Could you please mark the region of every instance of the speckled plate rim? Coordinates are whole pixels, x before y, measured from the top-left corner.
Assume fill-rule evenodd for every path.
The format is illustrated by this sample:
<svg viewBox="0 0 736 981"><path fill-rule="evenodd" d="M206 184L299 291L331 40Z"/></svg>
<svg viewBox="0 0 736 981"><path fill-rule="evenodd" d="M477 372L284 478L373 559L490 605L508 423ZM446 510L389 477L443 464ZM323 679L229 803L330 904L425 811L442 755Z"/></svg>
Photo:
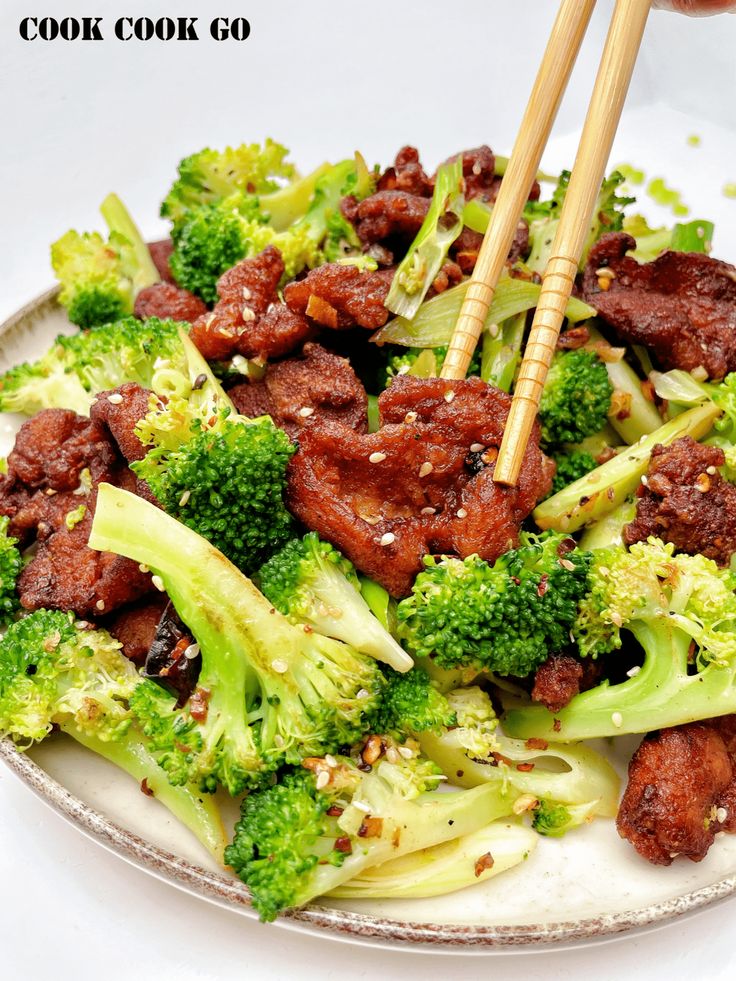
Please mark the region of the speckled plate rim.
<svg viewBox="0 0 736 981"><path fill-rule="evenodd" d="M538 924L492 925L414 923L338 909L313 906L283 914L276 922L282 927L349 943L385 947L398 950L461 954L505 953L566 948L613 940L628 934L654 930L676 918L693 914L736 895L736 874L682 895L643 907L577 920ZM173 886L226 909L256 919L247 888L236 879L204 869L146 841L107 818L67 790L9 740L0 740L0 758L40 799L87 836L136 867ZM26 304L0 326L0 338L56 305L58 290L55 286Z"/></svg>

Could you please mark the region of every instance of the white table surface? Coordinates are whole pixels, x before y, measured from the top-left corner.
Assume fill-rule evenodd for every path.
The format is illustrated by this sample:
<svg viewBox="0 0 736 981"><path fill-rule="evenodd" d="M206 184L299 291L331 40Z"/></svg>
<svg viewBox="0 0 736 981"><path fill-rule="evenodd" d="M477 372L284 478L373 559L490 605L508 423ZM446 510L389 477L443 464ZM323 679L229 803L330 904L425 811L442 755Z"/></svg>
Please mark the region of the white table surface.
<svg viewBox="0 0 736 981"><path fill-rule="evenodd" d="M328 0L210 4L195 0L184 6L206 24L214 14L249 16L254 32L246 43L175 43L29 44L18 39L17 22L27 13L90 14L90 5L78 0L30 7L22 0L3 0L0 11L0 106L4 137L0 163L0 200L2 204L0 320L51 283L47 245L70 225L84 230L101 226L95 207L110 189L118 190L150 237L162 230L155 211L180 157L208 143L215 146L272 136L289 144L303 169L361 147L368 157L386 162L405 141L418 144L430 165L459 148L484 142L507 152L555 7L551 0L457 0L451 6L442 0L375 0L369 7ZM556 979L732 979L736 972L733 933L736 903L729 902L649 934L578 950L476 957L444 956L360 948L265 927L190 897L130 867L67 825L0 765L0 978L9 981L120 979L351 978L528 978L532 972ZM736 258L736 204L714 193L727 181L736 181L735 17L695 24L659 13L652 18L614 158L644 165L651 177L660 172L681 189L697 215L717 220L716 252ZM552 167L570 162L610 4L602 1L558 122L557 137L547 158ZM119 14L156 16L184 12L182 5L102 0L91 6L108 27ZM685 146L690 132L703 136L702 152Z"/></svg>

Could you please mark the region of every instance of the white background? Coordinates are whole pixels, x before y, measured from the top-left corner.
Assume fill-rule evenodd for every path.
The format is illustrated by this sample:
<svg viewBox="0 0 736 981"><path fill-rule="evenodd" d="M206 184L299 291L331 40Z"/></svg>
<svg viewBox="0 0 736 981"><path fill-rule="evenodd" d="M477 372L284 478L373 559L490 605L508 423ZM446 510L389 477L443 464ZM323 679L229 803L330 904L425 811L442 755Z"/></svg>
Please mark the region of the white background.
<svg viewBox="0 0 736 981"><path fill-rule="evenodd" d="M120 193L149 237L164 231L156 212L180 157L199 148L273 137L289 144L302 170L360 149L369 160L387 163L401 144L414 142L430 166L460 148L485 142L507 153L556 7L552 0L400 0L350 4L338 0L162 3L54 1L39 5L2 0L0 15L0 204L1 318L51 284L47 245L70 225L84 230L100 227L96 206L111 189ZM179 893L110 856L53 815L4 769L0 771L0 977L9 981L45 979L199 978L501 978L513 980L539 971L547 979L731 979L736 969L732 943L735 902L650 934L584 950L476 958L368 950L263 927ZM736 259L736 204L717 193L724 183L736 181L736 16L696 23L665 14L654 14L614 156L671 179L698 216L716 220L716 254ZM571 161L611 3L601 0L547 158L550 168ZM104 15L105 43L22 42L16 30L22 15ZM119 42L111 37L117 15L200 15L200 42ZM253 36L246 43L210 41L205 27L214 15L248 16ZM698 150L685 145L692 131L703 137Z"/></svg>

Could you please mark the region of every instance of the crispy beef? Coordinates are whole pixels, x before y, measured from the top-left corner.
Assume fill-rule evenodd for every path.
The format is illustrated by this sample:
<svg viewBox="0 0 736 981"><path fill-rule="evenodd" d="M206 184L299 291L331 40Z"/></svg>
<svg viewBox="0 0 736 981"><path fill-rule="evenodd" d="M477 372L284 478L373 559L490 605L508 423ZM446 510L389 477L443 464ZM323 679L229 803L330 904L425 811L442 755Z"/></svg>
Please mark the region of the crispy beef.
<svg viewBox="0 0 736 981"><path fill-rule="evenodd" d="M465 195L466 199L479 199L485 202L495 202L501 178L495 174L495 156L490 148L486 144L482 146L455 154L448 158L443 165L455 162L461 156Z"/></svg>
<svg viewBox="0 0 736 981"><path fill-rule="evenodd" d="M624 233L611 233L602 237L591 250L583 277L583 298L597 310L600 317L625 341L649 347L665 369L679 368L690 371L702 367L711 378L719 379L736 368L736 267L705 255L667 251L651 262L640 264L625 253L635 247L635 239ZM598 274L601 269L610 270L609 275L601 278Z"/></svg>
<svg viewBox="0 0 736 981"><path fill-rule="evenodd" d="M169 283L176 283L169 267L169 260L173 250L173 244L172 239L168 238L163 240L158 241L148 244L148 249L152 259L162 280Z"/></svg>
<svg viewBox="0 0 736 981"><path fill-rule="evenodd" d="M145 417L149 410L151 391L131 382L127 382L115 389L102 392L98 394L90 409L91 419L107 427L118 449L128 463L140 460L147 454L147 448L143 446L134 431L139 421ZM122 397L119 402L117 396Z"/></svg>
<svg viewBox="0 0 736 981"><path fill-rule="evenodd" d="M395 190L380 190L357 203L351 198L344 199L341 208L343 215L352 222L359 238L364 245L370 245L387 241L391 243L398 242L405 247L409 245L419 230L429 210L431 199L397 189Z"/></svg>
<svg viewBox="0 0 736 981"><path fill-rule="evenodd" d="M431 197L433 193L433 179L426 174L419 160L419 153L414 147L405 146L397 154L393 166L387 169L380 177L377 184L377 191L390 190L398 190L425 197Z"/></svg>
<svg viewBox="0 0 736 981"><path fill-rule="evenodd" d="M426 553L455 553L463 557L476 553L491 561L517 543L520 524L551 485L553 466L539 450L539 431L536 424L525 455L517 488L511 488L493 483L493 466L510 407L510 396L474 378L461 381L397 377L379 399L381 430L372 434L358 434L340 423L319 420L299 434L299 448L288 466L287 505L302 522L341 549L359 569L381 583L395 597L407 595Z"/></svg>
<svg viewBox="0 0 736 981"><path fill-rule="evenodd" d="M355 266L336 263L329 263L312 270L302 279L286 285L284 296L287 305L295 314L305 315L322 326L334 329L343 329L356 326L372 329L377 329L386 323L389 313L384 304L394 274L394 270L364 271Z"/></svg>
<svg viewBox="0 0 736 981"><path fill-rule="evenodd" d="M257 255L243 260L221 276L217 285L219 300L212 311L201 316L194 322L190 336L204 357L211 361L226 360L238 354L247 358L272 359L289 353L310 337L314 330L308 320L290 310L278 300L277 289L285 270L280 251L271 245Z"/></svg>
<svg viewBox="0 0 736 981"><path fill-rule="evenodd" d="M675 545L678 550L692 554L701 553L725 567L736 550L736 487L720 476L716 469L725 463L725 455L720 448L702 445L686 435L668 446L657 445L653 449L647 475L647 483L639 486L636 519L624 528L624 540L627 545L655 536Z"/></svg>
<svg viewBox="0 0 736 981"><path fill-rule="evenodd" d="M620 835L631 842L639 854L654 864L669 865L678 854L697 862L704 858L718 830L734 830L733 804L736 800L735 759L731 751L734 716L722 720L716 719L664 729L646 736L629 764L628 782L617 817L617 827ZM724 821L720 822L718 811L722 806L727 811Z"/></svg>
<svg viewBox="0 0 736 981"><path fill-rule="evenodd" d="M119 610L104 623L105 628L121 643L123 654L138 665L143 665L156 635L159 622L168 603L168 598L164 593L157 593Z"/></svg>
<svg viewBox="0 0 736 981"><path fill-rule="evenodd" d="M583 672L583 665L579 660L567 655L552 655L537 669L534 679L534 684L531 695L533 701L540 703L551 712L558 712L568 704L574 696L579 693Z"/></svg>
<svg viewBox="0 0 736 981"><path fill-rule="evenodd" d="M473 272L483 239L483 235L465 226L449 251L464 274L469 275ZM511 264L526 256L529 250L529 230L526 222L522 219L518 224L507 262Z"/></svg>
<svg viewBox="0 0 736 981"><path fill-rule="evenodd" d="M364 388L347 360L332 353L315 343L309 343L304 346L301 357L278 362L268 367L263 378L256 382L237 385L228 393L240 413L251 418L269 414L276 425L284 429L295 440L304 428L324 419L338 422L356 432L365 432L367 428L367 397Z"/></svg>
<svg viewBox="0 0 736 981"><path fill-rule="evenodd" d="M142 320L152 317L192 323L199 317L207 313L207 306L202 300L187 290L180 288L170 282L161 282L145 288L139 292L136 298L134 308L134 315Z"/></svg>

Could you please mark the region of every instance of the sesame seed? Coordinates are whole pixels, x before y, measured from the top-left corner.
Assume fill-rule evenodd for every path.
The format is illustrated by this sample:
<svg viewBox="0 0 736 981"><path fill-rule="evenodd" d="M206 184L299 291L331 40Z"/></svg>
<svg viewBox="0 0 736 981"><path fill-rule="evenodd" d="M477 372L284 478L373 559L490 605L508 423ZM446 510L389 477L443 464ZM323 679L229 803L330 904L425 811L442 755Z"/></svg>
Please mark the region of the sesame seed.
<svg viewBox="0 0 736 981"><path fill-rule="evenodd" d="M279 674L283 674L287 672L288 668L288 662L282 659L274 659L271 663L271 667L273 671Z"/></svg>
<svg viewBox="0 0 736 981"><path fill-rule="evenodd" d="M242 286L242 296L245 301L252 299L252 294L250 290L247 286Z"/></svg>
<svg viewBox="0 0 736 981"><path fill-rule="evenodd" d="M387 749L385 754L386 758L389 763L395 764L399 762L401 758L397 751L394 747L390 746Z"/></svg>
<svg viewBox="0 0 736 981"><path fill-rule="evenodd" d="M406 413L404 420L407 423L412 423L416 421L417 417L417 413L415 411L411 411Z"/></svg>
<svg viewBox="0 0 736 981"><path fill-rule="evenodd" d="M191 495L191 491L187 488L182 494L179 500L179 506L181 507L185 506L188 502Z"/></svg>
<svg viewBox="0 0 736 981"><path fill-rule="evenodd" d="M352 806L356 809L366 814L370 813L370 806L364 802L359 800L352 800Z"/></svg>
<svg viewBox="0 0 736 981"><path fill-rule="evenodd" d="M468 516L467 515L468 511L464 508L460 508L456 513L458 518L463 519Z"/></svg>
<svg viewBox="0 0 736 981"><path fill-rule="evenodd" d="M575 571L576 566L571 560L567 559L559 559L558 563L560 566L568 571Z"/></svg>
<svg viewBox="0 0 736 981"><path fill-rule="evenodd" d="M370 697L370 693L366 688L361 688L357 693L356 697L362 700L366 699Z"/></svg>
<svg viewBox="0 0 736 981"><path fill-rule="evenodd" d="M479 453L485 451L485 445L481 443L476 442L470 445L470 452Z"/></svg>
<svg viewBox="0 0 736 981"><path fill-rule="evenodd" d="M614 279L616 278L616 274L614 270L608 267L602 267L596 270L596 276L605 278Z"/></svg>
<svg viewBox="0 0 736 981"><path fill-rule="evenodd" d="M147 574L150 570L148 566L142 563L138 566L140 572L144 574Z"/></svg>
<svg viewBox="0 0 736 981"><path fill-rule="evenodd" d="M479 176L482 172L482 166L479 160L476 160L472 166L472 172L475 176Z"/></svg>
<svg viewBox="0 0 736 981"><path fill-rule="evenodd" d="M400 375L407 375L410 370L410 365L405 365L401 366L398 370L397 374Z"/></svg>
<svg viewBox="0 0 736 981"><path fill-rule="evenodd" d="M455 397L455 393L452 389L444 393L444 398L447 403L451 403Z"/></svg>
<svg viewBox="0 0 736 981"><path fill-rule="evenodd" d="M517 798L512 807L513 813L518 816L526 811L530 810L537 806L538 800L533 794L524 794Z"/></svg>
<svg viewBox="0 0 736 981"><path fill-rule="evenodd" d="M718 822L722 824L727 820L728 816L728 810L724 807L718 807L716 811L716 818Z"/></svg>
<svg viewBox="0 0 736 981"><path fill-rule="evenodd" d="M395 540L395 535L391 532L387 532L381 537L380 542L380 546L387 546L392 544Z"/></svg>
<svg viewBox="0 0 736 981"><path fill-rule="evenodd" d="M717 469L716 467L711 465L711 466L707 467L705 473L711 476L712 476L716 474L717 473Z"/></svg>
<svg viewBox="0 0 736 981"><path fill-rule="evenodd" d="M282 748L284 745L284 739L278 732L274 737L274 743L278 748Z"/></svg>
<svg viewBox="0 0 736 981"><path fill-rule="evenodd" d="M488 326L487 330L492 339L498 337L500 330L499 324L493 323Z"/></svg>
<svg viewBox="0 0 736 981"><path fill-rule="evenodd" d="M434 515L436 512L436 508L428 506L421 509L421 515Z"/></svg>
<svg viewBox="0 0 736 981"><path fill-rule="evenodd" d="M318 775L316 781L316 787L319 791L323 789L328 785L330 781L330 773L326 770L322 770Z"/></svg>
<svg viewBox="0 0 736 981"><path fill-rule="evenodd" d="M433 471L434 467L431 463L427 461L420 466L419 473L419 477L422 478L429 475Z"/></svg>
<svg viewBox="0 0 736 981"><path fill-rule="evenodd" d="M57 494L56 490L52 488L47 488L45 492L47 496L53 496Z"/></svg>
<svg viewBox="0 0 736 981"><path fill-rule="evenodd" d="M628 677L632 678L636 676L641 670L641 666L636 665L629 669L626 673Z"/></svg>
<svg viewBox="0 0 736 981"><path fill-rule="evenodd" d="M648 486L648 478L645 474L641 476L641 483L644 487Z"/></svg>
<svg viewBox="0 0 736 981"><path fill-rule="evenodd" d="M114 392L107 397L108 402L115 405L120 405L123 401L123 397L120 393Z"/></svg>
<svg viewBox="0 0 736 981"><path fill-rule="evenodd" d="M614 611L609 614L611 622L617 627L621 627L623 623L623 618L618 612Z"/></svg>
<svg viewBox="0 0 736 981"><path fill-rule="evenodd" d="M695 484L697 489L703 494L707 493L710 488L711 484L710 478L707 473L701 473L696 480Z"/></svg>
<svg viewBox="0 0 736 981"><path fill-rule="evenodd" d="M708 374L707 370L702 364L692 369L690 373L696 381L704 381L708 378Z"/></svg>
<svg viewBox="0 0 736 981"><path fill-rule="evenodd" d="M255 320L256 316L253 310L249 306L245 305L242 309L241 315L244 322L251 322Z"/></svg>
<svg viewBox="0 0 736 981"><path fill-rule="evenodd" d="M337 761L333 756L328 754L329 755L325 755L324 760L329 767L334 768L337 766Z"/></svg>
<svg viewBox="0 0 736 981"><path fill-rule="evenodd" d="M398 749L399 754L405 759L409 759L413 758L414 754L412 750L409 747L403 746Z"/></svg>
<svg viewBox="0 0 736 981"><path fill-rule="evenodd" d="M195 642L188 646L185 650L183 655L185 659L190 660L194 660L198 656L200 652L200 648L199 644Z"/></svg>
<svg viewBox="0 0 736 981"><path fill-rule="evenodd" d="M314 408L306 406L299 409L299 416L303 418L307 418L314 414Z"/></svg>
<svg viewBox="0 0 736 981"><path fill-rule="evenodd" d="M105 608L105 602L102 600L98 600L95 605L98 610L102 612Z"/></svg>
<svg viewBox="0 0 736 981"><path fill-rule="evenodd" d="M611 718L613 725L618 728L622 727L623 721L623 715L619 712L613 712Z"/></svg>
<svg viewBox="0 0 736 981"><path fill-rule="evenodd" d="M85 630L89 625L88 621L83 620L79 620L74 623L75 628L79 630Z"/></svg>
<svg viewBox="0 0 736 981"><path fill-rule="evenodd" d="M162 578L158 575L154 575L152 578L152 583L157 590L163 592L165 591L165 587Z"/></svg>
<svg viewBox="0 0 736 981"><path fill-rule="evenodd" d="M369 462L373 464L383 462L386 458L386 454L381 452L372 452L369 457Z"/></svg>

